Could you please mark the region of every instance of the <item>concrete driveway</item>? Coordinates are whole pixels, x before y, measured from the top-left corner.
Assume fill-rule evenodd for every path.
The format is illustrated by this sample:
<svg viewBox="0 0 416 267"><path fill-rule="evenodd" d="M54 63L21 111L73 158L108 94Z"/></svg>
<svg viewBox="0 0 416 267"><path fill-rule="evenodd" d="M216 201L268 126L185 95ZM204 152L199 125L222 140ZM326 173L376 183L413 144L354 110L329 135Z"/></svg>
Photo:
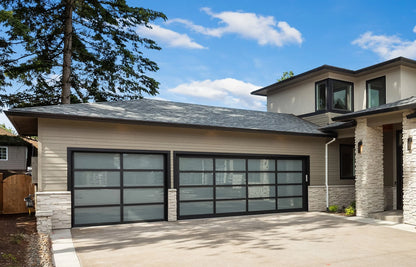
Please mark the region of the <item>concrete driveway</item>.
<svg viewBox="0 0 416 267"><path fill-rule="evenodd" d="M73 242L82 266L278 266L416 266L416 233L395 229L391 226L380 225L380 223L365 223L323 213L303 213L293 213L187 220L176 222L164 222L142 223L72 229Z"/></svg>

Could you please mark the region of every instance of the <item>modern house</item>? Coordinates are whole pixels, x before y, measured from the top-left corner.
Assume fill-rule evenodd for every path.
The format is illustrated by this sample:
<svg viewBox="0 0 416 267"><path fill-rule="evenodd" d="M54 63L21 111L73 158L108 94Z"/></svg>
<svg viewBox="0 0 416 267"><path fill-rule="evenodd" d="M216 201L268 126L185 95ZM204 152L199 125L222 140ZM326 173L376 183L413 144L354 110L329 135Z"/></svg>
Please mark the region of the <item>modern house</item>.
<svg viewBox="0 0 416 267"><path fill-rule="evenodd" d="M355 199L358 216L367 216L371 213L391 209L403 209L405 223L416 225L416 147L412 147L416 132L416 61L404 58L398 58L355 71L325 65L253 92L267 97L267 112L225 108L145 99L128 101L63 105L13 109L5 112L21 135L37 135L39 140L37 210L39 230L47 232L52 228L159 220L174 221L178 219L280 212L325 210L330 205L348 206Z"/></svg>

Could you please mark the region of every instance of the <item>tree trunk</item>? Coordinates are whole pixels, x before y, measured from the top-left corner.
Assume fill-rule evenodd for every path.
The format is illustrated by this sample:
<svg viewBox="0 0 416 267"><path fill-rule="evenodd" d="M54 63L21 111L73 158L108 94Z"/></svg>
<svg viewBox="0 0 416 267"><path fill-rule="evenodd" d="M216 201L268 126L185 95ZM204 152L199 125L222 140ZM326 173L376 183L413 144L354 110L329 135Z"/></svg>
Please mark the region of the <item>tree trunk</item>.
<svg viewBox="0 0 416 267"><path fill-rule="evenodd" d="M62 104L70 104L71 83L70 79L71 73L72 49L72 34L73 30L72 25L72 17L74 0L65 0L65 10L64 33L64 38L63 61L62 84L62 98L61 100Z"/></svg>

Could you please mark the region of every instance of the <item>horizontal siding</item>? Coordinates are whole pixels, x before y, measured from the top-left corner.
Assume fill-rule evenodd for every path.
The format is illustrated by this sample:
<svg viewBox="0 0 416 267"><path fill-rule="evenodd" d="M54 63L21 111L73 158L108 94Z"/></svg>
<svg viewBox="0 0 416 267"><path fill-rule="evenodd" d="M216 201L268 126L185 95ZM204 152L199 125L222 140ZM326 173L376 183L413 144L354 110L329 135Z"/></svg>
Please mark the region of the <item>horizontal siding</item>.
<svg viewBox="0 0 416 267"><path fill-rule="evenodd" d="M26 170L27 156L27 147L23 146L8 146L8 160L6 161L1 160L0 163L0 169L3 170Z"/></svg>
<svg viewBox="0 0 416 267"><path fill-rule="evenodd" d="M310 164L311 184L316 186L324 183L324 143L329 139L318 137L293 136L259 133L246 133L227 131L182 128L118 124L47 119L39 119L39 187L41 191L59 191L67 189L67 147L92 148L150 150L203 152L257 154L310 155ZM171 164L171 176L173 179L173 164Z"/></svg>

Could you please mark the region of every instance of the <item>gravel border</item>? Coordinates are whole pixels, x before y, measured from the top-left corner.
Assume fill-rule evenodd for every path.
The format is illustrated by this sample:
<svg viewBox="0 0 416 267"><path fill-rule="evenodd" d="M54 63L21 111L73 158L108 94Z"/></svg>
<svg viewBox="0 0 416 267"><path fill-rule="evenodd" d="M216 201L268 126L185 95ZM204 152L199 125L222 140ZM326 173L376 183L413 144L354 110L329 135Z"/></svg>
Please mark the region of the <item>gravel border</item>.
<svg viewBox="0 0 416 267"><path fill-rule="evenodd" d="M54 267L53 258L51 250L51 238L46 234L34 233L28 236L28 245L25 266L36 267Z"/></svg>

